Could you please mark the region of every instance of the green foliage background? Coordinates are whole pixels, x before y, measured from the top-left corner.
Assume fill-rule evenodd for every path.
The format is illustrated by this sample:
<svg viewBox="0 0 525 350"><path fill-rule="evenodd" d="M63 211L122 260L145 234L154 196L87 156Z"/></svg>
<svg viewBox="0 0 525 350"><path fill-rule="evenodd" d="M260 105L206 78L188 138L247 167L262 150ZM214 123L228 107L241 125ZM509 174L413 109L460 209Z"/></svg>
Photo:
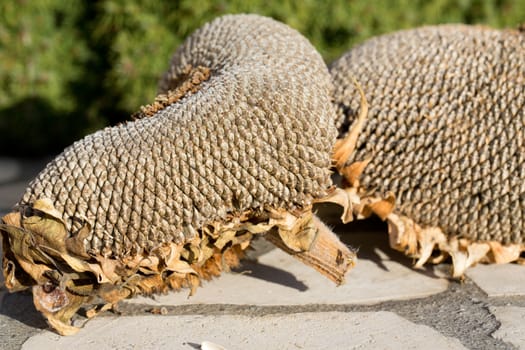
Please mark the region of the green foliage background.
<svg viewBox="0 0 525 350"><path fill-rule="evenodd" d="M184 38L205 22L223 14L248 12L271 16L292 26L308 37L328 63L336 58L353 45L371 36L404 28L448 22L481 23L496 27L514 27L525 21L525 0L335 0L331 1L301 0L188 0L172 1L150 0L102 0L92 1L70 0L3 0L0 4L0 154L35 156L56 152L88 132L124 120L141 105L149 103L155 96L158 77L167 67L171 55Z"/></svg>

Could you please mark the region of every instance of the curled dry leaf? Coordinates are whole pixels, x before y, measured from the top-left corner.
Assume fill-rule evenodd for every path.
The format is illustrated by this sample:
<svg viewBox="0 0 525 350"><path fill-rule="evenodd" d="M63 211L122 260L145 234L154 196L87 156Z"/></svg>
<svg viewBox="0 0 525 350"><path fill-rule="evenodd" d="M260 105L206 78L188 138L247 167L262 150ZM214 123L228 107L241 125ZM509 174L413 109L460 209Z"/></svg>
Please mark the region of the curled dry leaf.
<svg viewBox="0 0 525 350"><path fill-rule="evenodd" d="M70 319L78 308L97 297L104 301L103 306L89 310L88 317L92 317L99 312L109 309L121 300L137 294L149 294L187 287L194 293L201 279L207 279L238 264L240 257L255 235L262 235L295 257L316 269L338 284L343 283L345 274L355 261L355 255L326 227L312 213L312 207L292 213L279 209L268 208L260 212L245 212L238 216L232 216L228 222L214 222L198 232L197 236L183 244L165 243L146 253L120 258L105 257L100 254L78 250L78 246L65 244L76 237L66 231L64 222L58 217L51 216L55 209L46 201L47 211L38 210L4 216L2 229L5 233L5 251L10 253L3 257L7 288L20 290L33 285L33 295L36 308L45 315L52 326L61 334L74 334L75 328L70 325Z"/></svg>

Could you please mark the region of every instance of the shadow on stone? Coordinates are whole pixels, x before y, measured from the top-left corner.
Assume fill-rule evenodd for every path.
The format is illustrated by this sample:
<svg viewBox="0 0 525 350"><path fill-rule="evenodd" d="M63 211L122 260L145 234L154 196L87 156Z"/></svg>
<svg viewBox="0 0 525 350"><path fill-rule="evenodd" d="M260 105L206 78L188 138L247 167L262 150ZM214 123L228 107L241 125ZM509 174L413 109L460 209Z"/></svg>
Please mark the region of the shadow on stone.
<svg viewBox="0 0 525 350"><path fill-rule="evenodd" d="M386 223L377 218L371 218L371 219L355 221L347 224L341 224L337 225L333 228L335 232L345 244L357 250L358 260L368 260L374 263L382 270L388 271L388 267L384 263L385 260L394 261L416 272L432 278L444 278L435 274L432 264L428 264L422 269L417 269L413 268L414 260L400 252L395 250L389 246L388 236L388 232Z"/></svg>
<svg viewBox="0 0 525 350"><path fill-rule="evenodd" d="M20 292L16 293L6 293L0 300L0 314L6 316L22 323L30 327L40 329L46 329L48 326L43 316L36 310L34 306L31 292Z"/></svg>
<svg viewBox="0 0 525 350"><path fill-rule="evenodd" d="M251 260L246 260L242 262L241 267L234 270L234 272L273 283L289 287L302 292L308 290L308 286L298 279L292 274L284 270L283 270Z"/></svg>
<svg viewBox="0 0 525 350"><path fill-rule="evenodd" d="M358 264L360 260L368 260L384 271L389 271L388 265L384 261L393 261L412 270L413 271L431 278L441 279L444 277L437 274L433 265L428 264L422 269L413 269L414 260L395 250L390 248L388 240L387 227L386 223L377 218L356 221L346 224L335 224L339 219L334 217L340 215L336 211L326 210L324 214L328 214L328 216L318 213L319 217L324 221L328 223L335 233L340 237L341 241L350 247L357 250ZM292 274L284 270L278 268L263 264L257 261L258 257L267 253L276 247L264 239L255 240L251 250L247 255L247 259L242 261L242 266L234 271L248 276L295 289L302 292L308 290L308 286L298 279Z"/></svg>

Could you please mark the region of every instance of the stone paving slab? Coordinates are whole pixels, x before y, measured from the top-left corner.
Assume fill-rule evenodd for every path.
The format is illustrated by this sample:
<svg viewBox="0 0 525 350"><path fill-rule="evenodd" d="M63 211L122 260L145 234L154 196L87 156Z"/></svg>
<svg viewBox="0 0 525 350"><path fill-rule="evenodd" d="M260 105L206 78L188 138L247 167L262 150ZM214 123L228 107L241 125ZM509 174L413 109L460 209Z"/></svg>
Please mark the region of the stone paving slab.
<svg viewBox="0 0 525 350"><path fill-rule="evenodd" d="M345 285L337 286L314 270L293 258L279 249L274 249L258 258L258 262L245 262L241 271L237 273L227 273L209 282L205 282L204 286L198 289L195 295L189 298L187 292L171 293L154 298L138 297L126 302L159 305L209 304L276 305L333 304L370 304L388 300L398 300L423 297L446 291L449 282L440 276L438 271L435 276L427 272L419 272L392 260L377 248L378 261L366 260L358 260L357 265L347 276Z"/></svg>
<svg viewBox="0 0 525 350"><path fill-rule="evenodd" d="M173 316L103 317L90 321L76 336L62 337L47 331L34 336L24 343L22 350L70 349L80 350L96 349L201 349L200 345L205 341L220 345L229 350L238 349L418 349L438 349L465 349L457 339L448 338L429 327L412 323L390 312L372 312L343 313L339 312L289 314L285 315L247 316L232 315L212 316Z"/></svg>
<svg viewBox="0 0 525 350"><path fill-rule="evenodd" d="M490 297L525 296L525 266L516 264L490 265L478 264L478 265L468 270L467 271L466 275L470 278Z"/></svg>
<svg viewBox="0 0 525 350"><path fill-rule="evenodd" d="M492 344L487 348L508 349L498 338L524 349L525 267L513 264L501 265L480 265L468 271L466 275L490 297L480 295L476 297L481 306L470 303L470 294L450 292L466 287L450 283L441 271L445 271L447 264L418 271L411 268L411 260L390 249L385 227L362 230L352 224L335 227L344 242L359 249L357 266L348 274L346 286L337 287L314 271L279 250L267 249L254 255L258 261L246 261L241 269L208 282L189 300L186 292L168 294L154 299L142 298L126 301L130 307L141 308L137 303L152 305L189 305L193 312L184 316L131 314L136 316L111 317L101 316L87 323L76 337L62 338L49 331L40 331L46 324L34 308L29 294L7 295L0 273L0 349L16 350L30 334L40 333L26 343L24 348L54 349L75 346L81 348L141 348L152 343L152 348L168 348L197 349L205 339L223 345L228 349L243 348L306 348L383 349L409 348L462 348L457 340L443 336L436 330L462 340L466 344L479 344L471 339L476 333L468 324L479 319L476 310L485 310L485 316L494 321L481 344ZM0 158L0 212L5 214L18 199L28 183L45 164L45 160L19 161ZM287 310L287 315L272 313L262 316L256 312L249 314L216 314L201 316L197 311L203 303L205 308L223 307L222 304L234 304L251 309L250 305L264 306L277 306L276 310ZM336 207L324 208L324 220L336 226L339 214ZM402 318L397 314L433 327L417 325ZM431 306L429 315L421 315L421 311L427 304ZM150 336L159 327L161 336L152 340ZM378 301L397 301L384 308ZM459 329L459 332L448 332L444 324ZM465 314L472 315L457 323L457 318ZM502 326L490 336L497 325L495 316ZM407 307L403 300L409 300L409 305L418 304L415 308ZM440 323L429 320L439 314ZM337 304L336 308L323 308L327 304ZM452 307L445 306L443 300L450 300ZM428 299L412 300L430 295ZM359 305L346 308L346 304ZM459 315L449 310L459 310ZM462 305L470 305L464 311ZM310 313L298 313L300 309ZM268 336L276 333L279 337ZM445 294L435 294L446 290Z"/></svg>
<svg viewBox="0 0 525 350"><path fill-rule="evenodd" d="M493 334L494 337L510 343L516 346L520 349L525 349L525 307L508 306L496 307L492 306L490 310L501 324L500 328Z"/></svg>

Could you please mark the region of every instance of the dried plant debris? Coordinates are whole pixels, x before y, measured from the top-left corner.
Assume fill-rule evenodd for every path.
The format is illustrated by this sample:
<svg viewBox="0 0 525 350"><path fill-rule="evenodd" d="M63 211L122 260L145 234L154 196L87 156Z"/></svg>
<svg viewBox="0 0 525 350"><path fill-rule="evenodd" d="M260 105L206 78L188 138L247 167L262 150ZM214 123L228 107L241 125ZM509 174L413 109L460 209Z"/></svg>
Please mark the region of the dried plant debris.
<svg viewBox="0 0 525 350"><path fill-rule="evenodd" d="M484 27L460 25L442 25L403 31L374 38L352 49L332 64L330 68L335 87L335 100L338 110L338 126L342 137L348 133L338 144L340 155L344 151L343 140L349 139L354 130L361 130L350 156L339 158L338 169L345 179L346 192L353 198L353 214L362 217L376 214L388 222L391 246L416 258L418 268L428 261L439 262L449 256L453 259L453 276L460 277L468 267L480 262L504 263L513 261L522 262L525 249L525 79L525 34L515 30L496 30ZM360 101L354 78L359 82L370 105L365 125L359 125Z"/></svg>
<svg viewBox="0 0 525 350"><path fill-rule="evenodd" d="M226 350L226 348L221 345L208 341L203 341L200 346L201 350Z"/></svg>
<svg viewBox="0 0 525 350"><path fill-rule="evenodd" d="M186 96L195 93L200 88L201 83L209 79L210 75L210 69L205 67L199 66L195 68L188 64L184 69L181 76L178 76L169 81L168 90L158 95L153 103L149 105L141 107L140 111L132 116L132 119L138 119L155 115L156 113Z"/></svg>
<svg viewBox="0 0 525 350"><path fill-rule="evenodd" d="M73 144L49 164L31 183L13 212L5 216L0 227L3 240L3 270L7 287L12 291L32 288L35 305L60 334L72 334L78 330L69 322L76 311L98 299L104 301L86 311L89 318L110 308L119 301L137 294L163 293L170 289L189 288L192 294L201 282L237 265L255 235L262 235L338 283L342 283L346 272L354 263L355 255L312 214L312 203L338 199L330 177L331 151L336 138L335 111L331 102L332 87L328 71L320 56L305 38L285 25L270 19L253 15L224 16L203 26L178 49L160 86L161 97L143 109L135 120L96 132Z"/></svg>

